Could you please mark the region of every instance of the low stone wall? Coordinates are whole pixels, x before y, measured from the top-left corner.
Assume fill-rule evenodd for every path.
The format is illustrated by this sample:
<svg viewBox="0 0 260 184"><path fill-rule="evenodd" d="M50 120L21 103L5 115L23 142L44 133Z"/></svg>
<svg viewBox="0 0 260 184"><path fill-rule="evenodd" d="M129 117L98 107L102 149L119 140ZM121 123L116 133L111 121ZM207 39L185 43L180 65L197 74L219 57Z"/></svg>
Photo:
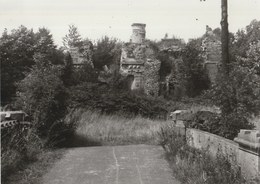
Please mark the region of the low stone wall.
<svg viewBox="0 0 260 184"><path fill-rule="evenodd" d="M208 148L211 154L216 155L219 149L223 154L224 154L236 156L238 155L238 152L239 144L235 142L216 135L203 131L196 129L192 129L188 128L186 131L186 134L189 145L196 148L200 149L204 148Z"/></svg>
<svg viewBox="0 0 260 184"><path fill-rule="evenodd" d="M259 131L255 130L241 130L238 138L233 141L224 138L210 133L195 129L187 128L186 133L187 141L190 146L200 149L207 148L211 155L216 156L217 152L220 151L224 154L228 156L232 162L237 163L241 168L241 170L244 176L249 179L259 176L260 167L259 146L259 142L260 136ZM249 144L252 145L248 147L249 142L254 142ZM247 140L247 142L242 140Z"/></svg>

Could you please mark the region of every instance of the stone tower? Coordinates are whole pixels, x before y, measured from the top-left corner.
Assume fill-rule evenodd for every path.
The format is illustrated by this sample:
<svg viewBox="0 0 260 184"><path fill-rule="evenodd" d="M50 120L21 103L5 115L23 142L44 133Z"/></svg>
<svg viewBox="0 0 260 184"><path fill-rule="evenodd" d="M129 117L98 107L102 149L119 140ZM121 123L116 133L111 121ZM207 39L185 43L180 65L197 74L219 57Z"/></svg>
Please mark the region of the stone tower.
<svg viewBox="0 0 260 184"><path fill-rule="evenodd" d="M143 43L144 39L145 41L146 32L145 30L146 24L137 23L133 23L132 26L132 32L133 30L132 35L130 41L132 43L136 43L138 44Z"/></svg>
<svg viewBox="0 0 260 184"><path fill-rule="evenodd" d="M218 72L218 67L220 63L221 59L221 39L217 34L213 33L212 29L208 26L206 26L206 35L205 33L204 38L202 41L202 48L204 52L203 56L205 61L204 66L205 68L208 73L209 79L210 79L211 83L215 83Z"/></svg>
<svg viewBox="0 0 260 184"><path fill-rule="evenodd" d="M159 71L161 62L155 58L154 50L150 46L148 42L145 42L145 24L137 23L133 23L132 28L133 32L131 37L130 42L123 44L121 56L120 67L120 75L131 78L133 80L129 86L130 90L143 92L148 95L153 96L158 96L159 88Z"/></svg>

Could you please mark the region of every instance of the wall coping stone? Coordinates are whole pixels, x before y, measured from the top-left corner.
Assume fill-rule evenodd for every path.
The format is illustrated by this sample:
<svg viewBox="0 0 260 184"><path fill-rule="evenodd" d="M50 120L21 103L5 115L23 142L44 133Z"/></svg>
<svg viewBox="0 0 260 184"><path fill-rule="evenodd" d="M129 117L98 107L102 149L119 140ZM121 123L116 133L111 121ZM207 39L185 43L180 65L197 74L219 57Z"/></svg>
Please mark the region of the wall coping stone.
<svg viewBox="0 0 260 184"><path fill-rule="evenodd" d="M247 149L256 153L259 155L260 155L260 135L259 130L251 130L241 129L239 135L238 133L238 137L237 137L233 140L238 143L241 148L246 149Z"/></svg>

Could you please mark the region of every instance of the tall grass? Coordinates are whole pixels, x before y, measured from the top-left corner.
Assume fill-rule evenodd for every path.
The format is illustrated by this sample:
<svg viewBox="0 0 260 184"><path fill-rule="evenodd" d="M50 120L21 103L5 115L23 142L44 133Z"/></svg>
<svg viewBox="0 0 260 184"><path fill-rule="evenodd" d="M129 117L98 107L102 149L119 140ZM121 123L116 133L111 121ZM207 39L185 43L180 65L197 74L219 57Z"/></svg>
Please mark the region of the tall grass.
<svg viewBox="0 0 260 184"><path fill-rule="evenodd" d="M66 118L66 122L70 124L74 122L75 126L75 134L73 144L76 145L114 145L137 144L144 144L142 143L151 144L156 144L158 141L157 133L163 125L169 124L170 122L159 120L152 120L144 118L138 116L136 117L128 118L118 115L111 115L101 114L100 112L82 109L78 109L68 114Z"/></svg>
<svg viewBox="0 0 260 184"><path fill-rule="evenodd" d="M43 144L35 132L34 129L23 129L17 125L16 126L7 128L5 129L1 129L1 181L5 181L8 177L16 171L23 169L27 164L33 162L37 159L37 155L43 151L42 148Z"/></svg>
<svg viewBox="0 0 260 184"><path fill-rule="evenodd" d="M165 150L167 158L172 169L173 173L178 180L185 184L248 184L259 183L260 180L257 178L253 178L252 181L246 181L241 173L240 168L236 162L235 157L231 157L230 155L225 155L220 149L217 154L216 157L212 157L209 153L207 149L200 150L189 146L186 142L185 137L182 136L176 133L173 126L165 126L167 127L162 127L159 133L160 143Z"/></svg>

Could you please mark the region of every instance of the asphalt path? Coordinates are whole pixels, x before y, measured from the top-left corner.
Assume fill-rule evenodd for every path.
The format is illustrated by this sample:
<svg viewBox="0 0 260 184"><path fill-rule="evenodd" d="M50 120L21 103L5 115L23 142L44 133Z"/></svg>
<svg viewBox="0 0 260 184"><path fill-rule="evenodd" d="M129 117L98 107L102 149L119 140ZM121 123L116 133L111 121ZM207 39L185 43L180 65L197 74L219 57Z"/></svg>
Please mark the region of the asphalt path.
<svg viewBox="0 0 260 184"><path fill-rule="evenodd" d="M54 165L43 178L43 183L46 184L181 184L172 175L171 170L167 162L163 156L164 151L160 146L144 145L130 145L128 146L108 146L92 147L70 148L68 149L62 159L57 162Z"/></svg>

